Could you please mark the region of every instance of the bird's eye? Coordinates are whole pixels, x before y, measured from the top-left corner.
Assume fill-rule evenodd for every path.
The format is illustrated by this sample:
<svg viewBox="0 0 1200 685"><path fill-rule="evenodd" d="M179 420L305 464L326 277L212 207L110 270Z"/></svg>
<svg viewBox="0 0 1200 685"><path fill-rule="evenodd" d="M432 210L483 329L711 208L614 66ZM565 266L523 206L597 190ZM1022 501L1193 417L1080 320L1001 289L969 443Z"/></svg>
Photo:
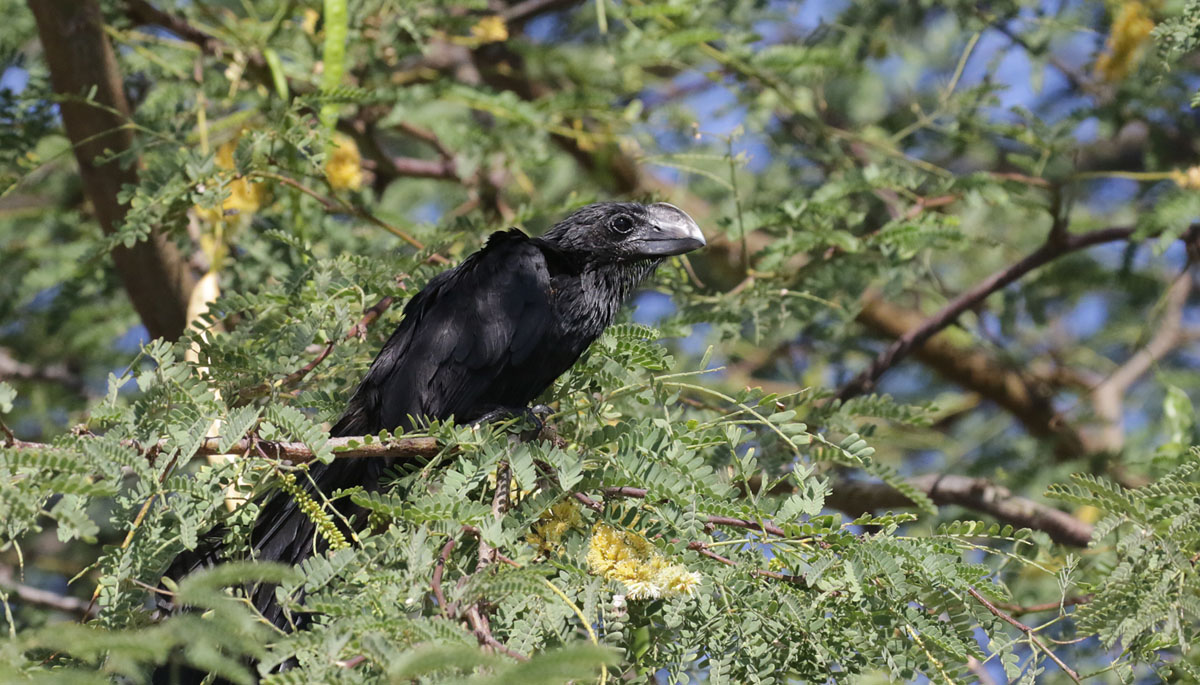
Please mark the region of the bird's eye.
<svg viewBox="0 0 1200 685"><path fill-rule="evenodd" d="M624 235L629 233L634 228L634 221L630 216L623 214L619 214L610 221L610 226L614 232Z"/></svg>

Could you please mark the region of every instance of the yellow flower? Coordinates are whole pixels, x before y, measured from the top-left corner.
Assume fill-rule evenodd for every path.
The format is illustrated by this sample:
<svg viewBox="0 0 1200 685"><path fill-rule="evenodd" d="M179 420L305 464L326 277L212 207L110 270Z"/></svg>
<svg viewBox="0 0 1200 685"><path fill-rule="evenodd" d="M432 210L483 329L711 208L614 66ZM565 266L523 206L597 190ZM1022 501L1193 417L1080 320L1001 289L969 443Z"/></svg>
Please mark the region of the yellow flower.
<svg viewBox="0 0 1200 685"><path fill-rule="evenodd" d="M1195 166L1182 170L1177 170L1171 173L1172 180L1181 188L1185 189L1200 190L1200 166Z"/></svg>
<svg viewBox="0 0 1200 685"><path fill-rule="evenodd" d="M628 599L652 599L664 596L681 595L693 596L701 580L700 574L688 571L683 565L671 563L647 540L639 535L618 530L606 524L599 524L594 528L587 555L587 562L592 572L621 583L626 587Z"/></svg>
<svg viewBox="0 0 1200 685"><path fill-rule="evenodd" d="M659 579L666 591L672 594L680 594L690 596L694 595L701 579L700 574L695 572L689 572L683 565L672 564L660 572Z"/></svg>
<svg viewBox="0 0 1200 685"><path fill-rule="evenodd" d="M557 551L564 535L571 529L583 526L583 519L574 500L564 499L550 508L532 528L530 533L526 537L526 541L542 552L552 552Z"/></svg>
<svg viewBox="0 0 1200 685"><path fill-rule="evenodd" d="M317 10L310 8L306 8L303 13L303 18L301 24L302 30L307 34L311 36L315 34L316 30L316 26L320 18L320 14Z"/></svg>
<svg viewBox="0 0 1200 685"><path fill-rule="evenodd" d="M471 28L471 35L477 40L479 44L484 44L504 41L508 39L509 35L505 21L503 18L497 15L492 15L483 18Z"/></svg>
<svg viewBox="0 0 1200 685"><path fill-rule="evenodd" d="M1097 75L1108 82L1116 82L1125 78L1140 59L1142 46L1147 40L1155 25L1151 17L1149 8L1139 0L1126 0L1121 5L1114 19L1106 46L1106 52L1098 57L1095 68Z"/></svg>
<svg viewBox="0 0 1200 685"><path fill-rule="evenodd" d="M334 135L333 146L327 156L325 167L325 175L331 187L335 189L345 189L356 190L362 186L363 180L360 151L353 139L346 135L338 133Z"/></svg>
<svg viewBox="0 0 1200 685"><path fill-rule="evenodd" d="M248 217L258 211L268 198L268 190L264 184L254 183L244 177L235 177L226 185L229 195L218 209L195 208L198 215L204 220L215 223L230 214ZM223 144L218 148L215 158L216 167L230 172L235 166L233 157L237 142L236 138Z"/></svg>

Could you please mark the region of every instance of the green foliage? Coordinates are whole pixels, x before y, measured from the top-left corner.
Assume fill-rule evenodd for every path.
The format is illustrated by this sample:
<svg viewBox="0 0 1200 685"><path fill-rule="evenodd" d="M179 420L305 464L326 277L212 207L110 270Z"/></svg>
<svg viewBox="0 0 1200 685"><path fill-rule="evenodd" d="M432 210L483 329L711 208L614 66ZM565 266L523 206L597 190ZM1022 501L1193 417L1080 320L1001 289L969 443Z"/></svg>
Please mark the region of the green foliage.
<svg viewBox="0 0 1200 685"><path fill-rule="evenodd" d="M1200 448L1179 452L1178 465L1156 482L1131 490L1103 479L1078 473L1069 484L1052 485L1047 494L1058 499L1094 507L1105 514L1098 524L1094 545L1112 541L1101 562L1107 571L1098 583L1081 583L1081 589L1093 593L1092 599L1075 612L1080 633L1096 635L1107 649L1119 645L1136 660L1156 664L1160 650L1180 650L1183 658L1177 663L1161 665L1162 671L1186 678L1199 664L1191 648L1195 644L1200 612L1200 576L1195 569L1200 547Z"/></svg>
<svg viewBox="0 0 1200 685"><path fill-rule="evenodd" d="M118 197L129 209L110 235L101 231L57 111L68 100L99 108L94 93L57 93L26 3L0 0L0 245L5 271L0 283L0 492L0 674L25 681L143 682L155 666L203 668L235 682L681 682L970 681L1071 682L1056 656L1090 681L1200 680L1197 650L1200 525L1194 355L1159 350L1115 420L1096 398L1169 325L1167 290L1192 263L1178 242L1193 233L1200 202L1192 176L1195 84L1188 68L1200 43L1200 3L807 3L802 6L746 0L514 3L358 0L151 1L212 39L146 25L126 2L99 1L130 105L131 146L105 155L138 171ZM408 436L362 436L335 451L326 432L416 290L509 224L535 234L579 204L613 197L675 201L701 221L710 248L661 265L645 296L543 395L557 440L521 440L522 425L429 426L440 454L396 460L384 491L307 492L308 465L274 459L254 441L298 443L323 462ZM111 251L170 242L219 289L176 341L142 340ZM891 340L1044 244L1108 227L1129 228L1130 243L1067 253L980 300L884 378L879 393L832 399ZM281 490L295 498L330 550L291 570L253 562L248 539L262 494ZM696 581L661 588L640 568L598 572L593 534L603 524ZM1052 542L1040 492L1094 523L1093 545L1077 555ZM220 535L230 562L159 587L169 560ZM244 598L256 583L271 584L288 620L313 617L304 631L270 630ZM953 500L913 475L959 473L1007 486ZM29 597L30 586L64 591L99 610L80 625ZM839 499L839 488L860 483L888 492L888 505ZM362 531L341 522L333 500L354 504ZM1117 24L1129 10L1145 11L1144 36ZM1120 59L1124 75L1083 63L1091 54ZM394 303L364 330L354 324L385 297ZM151 597L189 609L168 617L151 613Z"/></svg>

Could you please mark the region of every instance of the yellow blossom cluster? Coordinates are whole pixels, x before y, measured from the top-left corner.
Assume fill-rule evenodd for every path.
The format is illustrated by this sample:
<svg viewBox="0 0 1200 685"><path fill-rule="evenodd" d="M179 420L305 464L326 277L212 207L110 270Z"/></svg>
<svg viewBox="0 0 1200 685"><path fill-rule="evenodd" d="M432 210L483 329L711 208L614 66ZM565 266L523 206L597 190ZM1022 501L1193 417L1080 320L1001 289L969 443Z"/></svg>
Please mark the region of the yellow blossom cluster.
<svg viewBox="0 0 1200 685"><path fill-rule="evenodd" d="M1137 63L1141 55L1141 49L1155 26L1148 6L1139 0L1126 0L1121 3L1114 19L1106 46L1106 52L1098 57L1095 68L1099 77L1111 83L1123 80Z"/></svg>
<svg viewBox="0 0 1200 685"><path fill-rule="evenodd" d="M248 217L254 214L268 199L268 190L264 184L251 182L248 178L236 177L231 180L227 187L230 194L218 208L209 209L196 206L195 211L200 218L213 223L220 221L228 214ZM218 148L215 160L216 166L220 169L231 172L235 167L233 156L237 145L237 137L223 144Z"/></svg>
<svg viewBox="0 0 1200 685"><path fill-rule="evenodd" d="M320 12L312 8L308 8L303 11L303 17L301 21L301 26L303 31L310 36L315 36L317 25L321 17Z"/></svg>
<svg viewBox="0 0 1200 685"><path fill-rule="evenodd" d="M684 565L671 563L647 540L639 535L619 530L606 524L599 524L594 529L587 556L587 562L592 572L622 583L628 590L628 599L648 599L676 595L693 595L701 580L700 573L688 571Z"/></svg>
<svg viewBox="0 0 1200 685"><path fill-rule="evenodd" d="M1200 166L1194 166L1189 168L1172 172L1171 178L1180 188L1194 190L1200 190Z"/></svg>
<svg viewBox="0 0 1200 685"><path fill-rule="evenodd" d="M449 40L456 44L474 48L487 44L506 41L509 37L508 28L504 18L498 15L490 15L482 18L470 28L470 36L448 36Z"/></svg>
<svg viewBox="0 0 1200 685"><path fill-rule="evenodd" d="M330 186L336 190L344 189L357 190L362 186L364 178L360 151L353 139L345 134L338 133L334 135L333 144L327 156L324 171Z"/></svg>
<svg viewBox="0 0 1200 685"><path fill-rule="evenodd" d="M508 30L504 19L497 15L490 15L479 20L475 25L471 27L471 35L481 44L506 41L509 36Z"/></svg>
<svg viewBox="0 0 1200 685"><path fill-rule="evenodd" d="M584 523L578 507L573 500L566 499L552 506L534 525L526 537L526 541L541 552L557 552L564 535L573 528L582 528Z"/></svg>

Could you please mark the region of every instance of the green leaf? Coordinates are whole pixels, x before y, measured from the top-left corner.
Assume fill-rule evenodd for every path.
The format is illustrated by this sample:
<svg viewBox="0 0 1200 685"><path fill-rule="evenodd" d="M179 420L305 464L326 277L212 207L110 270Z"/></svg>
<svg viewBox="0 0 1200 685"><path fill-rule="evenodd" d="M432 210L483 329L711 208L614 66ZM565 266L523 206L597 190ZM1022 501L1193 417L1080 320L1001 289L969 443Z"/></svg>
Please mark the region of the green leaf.
<svg viewBox="0 0 1200 685"><path fill-rule="evenodd" d="M14 402L17 395L16 390L6 382L0 381L0 414L8 413L12 411Z"/></svg>

